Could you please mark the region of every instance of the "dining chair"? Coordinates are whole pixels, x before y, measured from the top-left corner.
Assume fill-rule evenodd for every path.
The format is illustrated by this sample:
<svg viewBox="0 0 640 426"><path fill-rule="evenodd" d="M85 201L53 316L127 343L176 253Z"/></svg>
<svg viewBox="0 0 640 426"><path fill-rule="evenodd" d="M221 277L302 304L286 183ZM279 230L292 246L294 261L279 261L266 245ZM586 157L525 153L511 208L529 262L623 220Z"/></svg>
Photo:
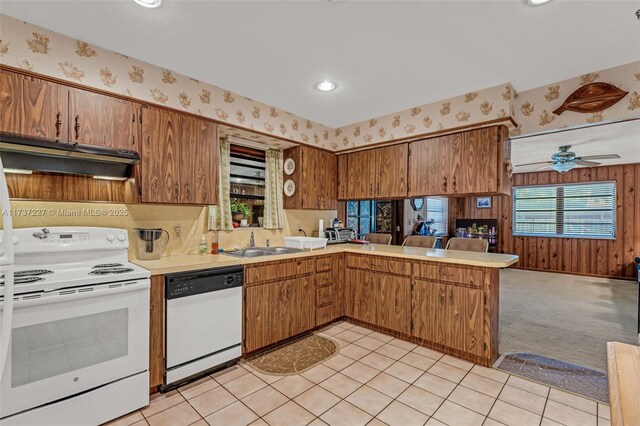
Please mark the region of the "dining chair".
<svg viewBox="0 0 640 426"><path fill-rule="evenodd" d="M410 235L404 239L402 246L412 247L429 248L434 248L436 244L437 238L434 236Z"/></svg>
<svg viewBox="0 0 640 426"><path fill-rule="evenodd" d="M482 239L458 238L451 238L447 244L446 249L451 250L471 251L482 252L487 252L488 250L489 244L488 240Z"/></svg>
<svg viewBox="0 0 640 426"><path fill-rule="evenodd" d="M363 238L367 241L374 244L381 244L390 245L392 238L393 237L389 234L373 233L369 233Z"/></svg>

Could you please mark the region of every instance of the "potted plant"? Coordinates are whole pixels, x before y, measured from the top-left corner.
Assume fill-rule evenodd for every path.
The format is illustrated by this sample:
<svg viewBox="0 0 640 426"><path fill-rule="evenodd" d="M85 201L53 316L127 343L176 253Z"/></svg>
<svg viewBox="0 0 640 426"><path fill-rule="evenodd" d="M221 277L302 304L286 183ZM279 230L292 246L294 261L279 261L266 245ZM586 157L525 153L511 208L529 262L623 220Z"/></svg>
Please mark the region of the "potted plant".
<svg viewBox="0 0 640 426"><path fill-rule="evenodd" d="M231 205L232 218L234 222L240 223L244 219L248 220L251 214L251 210L249 206L245 203L237 202L233 201Z"/></svg>

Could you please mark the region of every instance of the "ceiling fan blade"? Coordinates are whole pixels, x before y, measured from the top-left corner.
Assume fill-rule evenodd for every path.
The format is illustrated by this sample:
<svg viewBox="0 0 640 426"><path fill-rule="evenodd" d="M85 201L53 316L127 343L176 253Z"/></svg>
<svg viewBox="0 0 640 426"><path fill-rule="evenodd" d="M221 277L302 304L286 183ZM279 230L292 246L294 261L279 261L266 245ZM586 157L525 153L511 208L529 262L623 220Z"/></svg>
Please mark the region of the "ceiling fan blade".
<svg viewBox="0 0 640 426"><path fill-rule="evenodd" d="M551 168L551 166L549 165L545 165L542 167L538 168L534 170L536 172Z"/></svg>
<svg viewBox="0 0 640 426"><path fill-rule="evenodd" d="M578 159L584 160L613 159L617 159L622 158L617 154L607 154L605 155L594 155L578 157Z"/></svg>
<svg viewBox="0 0 640 426"><path fill-rule="evenodd" d="M551 164L554 162L550 161L542 161L544 162L539 162L520 164L513 166L515 167L519 167L535 165L542 164Z"/></svg>
<svg viewBox="0 0 640 426"><path fill-rule="evenodd" d="M580 159L581 160L576 160L576 164L583 166L590 166L588 167L600 165L602 163L591 161L587 161Z"/></svg>

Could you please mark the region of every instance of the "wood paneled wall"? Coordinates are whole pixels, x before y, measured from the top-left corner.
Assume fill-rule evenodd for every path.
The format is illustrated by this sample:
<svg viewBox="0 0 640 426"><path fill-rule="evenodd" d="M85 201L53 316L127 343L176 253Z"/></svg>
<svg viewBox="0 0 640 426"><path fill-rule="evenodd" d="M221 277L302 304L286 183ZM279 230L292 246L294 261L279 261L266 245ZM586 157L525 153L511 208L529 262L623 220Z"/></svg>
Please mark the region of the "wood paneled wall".
<svg viewBox="0 0 640 426"><path fill-rule="evenodd" d="M476 197L468 197L451 199L449 209L451 234L455 233L454 222L455 218L493 218L498 219L499 228L498 251L504 253L517 254L521 260L514 266L529 269L621 278L636 278L637 270L633 259L640 254L640 163L633 164L574 169L564 175L553 171L517 174L513 176L513 186L600 181L616 181L616 220L617 236L615 240L605 240L562 238L516 237L512 236L512 200L510 196L493 196L491 209L476 209Z"/></svg>

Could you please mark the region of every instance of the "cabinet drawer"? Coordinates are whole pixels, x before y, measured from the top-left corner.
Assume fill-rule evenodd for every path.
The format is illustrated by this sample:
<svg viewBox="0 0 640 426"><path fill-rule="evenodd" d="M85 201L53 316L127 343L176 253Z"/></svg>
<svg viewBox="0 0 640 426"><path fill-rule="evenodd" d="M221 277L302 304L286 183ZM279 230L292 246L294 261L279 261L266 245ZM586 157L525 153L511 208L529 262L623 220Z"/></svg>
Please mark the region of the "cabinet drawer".
<svg viewBox="0 0 640 426"><path fill-rule="evenodd" d="M332 320L332 307L333 306L329 305L324 307L318 308L316 310L316 326L321 325L327 323Z"/></svg>
<svg viewBox="0 0 640 426"><path fill-rule="evenodd" d="M326 287L316 288L316 307L320 307L331 304L333 299L333 286L324 286Z"/></svg>
<svg viewBox="0 0 640 426"><path fill-rule="evenodd" d="M464 284L479 288L483 287L484 277L484 271L481 270L462 268L463 267L420 263L415 265L416 273L416 277L432 280L457 283Z"/></svg>
<svg viewBox="0 0 640 426"><path fill-rule="evenodd" d="M280 280L292 277L312 274L315 270L315 259L302 259L291 261L250 265L245 268L244 278L247 285L255 284L265 282Z"/></svg>
<svg viewBox="0 0 640 426"><path fill-rule="evenodd" d="M334 276L333 272L322 272L316 274L316 287L320 287L324 286L331 285L334 283Z"/></svg>
<svg viewBox="0 0 640 426"><path fill-rule="evenodd" d="M330 256L325 256L327 257L320 257L316 259L316 271L319 272L324 271L328 271L332 269L333 264L335 260L334 258Z"/></svg>
<svg viewBox="0 0 640 426"><path fill-rule="evenodd" d="M360 269L364 269L372 271L388 273L392 274L410 276L411 274L411 261L396 260L389 257L381 256L369 256L347 255L347 267Z"/></svg>

